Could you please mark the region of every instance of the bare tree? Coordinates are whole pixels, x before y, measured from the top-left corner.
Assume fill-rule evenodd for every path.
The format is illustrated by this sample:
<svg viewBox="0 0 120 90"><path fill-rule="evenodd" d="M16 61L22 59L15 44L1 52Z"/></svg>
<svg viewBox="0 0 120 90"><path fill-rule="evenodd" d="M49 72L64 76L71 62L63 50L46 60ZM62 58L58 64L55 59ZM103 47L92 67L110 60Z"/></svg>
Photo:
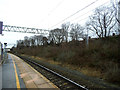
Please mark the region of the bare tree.
<svg viewBox="0 0 120 90"><path fill-rule="evenodd" d="M51 30L49 33L49 35L48 40L53 43L56 44L56 40L54 30Z"/></svg>
<svg viewBox="0 0 120 90"><path fill-rule="evenodd" d="M58 29L54 29L54 33L57 43L59 43L63 42L64 38L64 34L62 29L56 28Z"/></svg>
<svg viewBox="0 0 120 90"><path fill-rule="evenodd" d="M37 35L39 36L35 36L36 40L36 44L37 46L42 45L43 45L42 38L43 40L43 36L41 35Z"/></svg>
<svg viewBox="0 0 120 90"><path fill-rule="evenodd" d="M64 38L63 29L56 28L56 29L50 31L49 38L50 42L51 41L53 40L55 44L57 44L63 42Z"/></svg>
<svg viewBox="0 0 120 90"><path fill-rule="evenodd" d="M24 38L24 46L28 46L26 47L30 46L30 41L28 37L26 35Z"/></svg>
<svg viewBox="0 0 120 90"><path fill-rule="evenodd" d="M68 42L68 32L70 25L70 23L68 22L66 23L65 23L61 25L62 29L62 33L61 31L62 34L62 37L65 42Z"/></svg>
<svg viewBox="0 0 120 90"><path fill-rule="evenodd" d="M79 40L80 37L82 37L84 28L80 25L78 24L71 24L71 28L70 35L73 41L74 40Z"/></svg>
<svg viewBox="0 0 120 90"><path fill-rule="evenodd" d="M18 40L17 43L17 47L20 48L24 46L24 44L23 40Z"/></svg>
<svg viewBox="0 0 120 90"><path fill-rule="evenodd" d="M36 44L35 45L35 40L34 36L33 36L29 38L30 42L30 46L35 46Z"/></svg>
<svg viewBox="0 0 120 90"><path fill-rule="evenodd" d="M47 45L48 44L47 40L48 41L47 37L44 36L42 39L43 45Z"/></svg>
<svg viewBox="0 0 120 90"><path fill-rule="evenodd" d="M111 7L99 7L101 8L97 8L94 13L94 14L90 16L90 21L88 22L87 23L88 28L96 33L99 38L104 37L105 37L109 36L111 32L113 27L115 26L116 22L115 17L114 19L115 15L114 13L115 13L113 8Z"/></svg>
<svg viewBox="0 0 120 90"><path fill-rule="evenodd" d="M119 34L120 34L120 1L118 2L112 2L113 7L115 11L115 16L117 23L118 26L117 26Z"/></svg>
<svg viewBox="0 0 120 90"><path fill-rule="evenodd" d="M49 38L48 36L49 41L55 44L58 44L63 42L67 42L68 40L68 31L70 24L71 23L65 23L61 25L62 29L57 28L55 29L50 31L49 34Z"/></svg>

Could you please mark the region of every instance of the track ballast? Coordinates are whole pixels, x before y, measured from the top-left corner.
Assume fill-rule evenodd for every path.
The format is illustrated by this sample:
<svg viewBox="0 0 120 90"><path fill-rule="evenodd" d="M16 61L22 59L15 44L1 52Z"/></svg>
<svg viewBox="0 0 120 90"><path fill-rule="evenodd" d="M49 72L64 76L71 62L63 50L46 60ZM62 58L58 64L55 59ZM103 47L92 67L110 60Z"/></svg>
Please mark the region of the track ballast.
<svg viewBox="0 0 120 90"><path fill-rule="evenodd" d="M58 73L54 72L56 71L51 70L48 68L42 65L40 65L40 64L33 61L27 58L19 56L19 57L29 64L34 68L48 79L53 83L59 88L62 90L65 89L63 90L67 89L82 90L88 90L88 89L81 85L63 76Z"/></svg>

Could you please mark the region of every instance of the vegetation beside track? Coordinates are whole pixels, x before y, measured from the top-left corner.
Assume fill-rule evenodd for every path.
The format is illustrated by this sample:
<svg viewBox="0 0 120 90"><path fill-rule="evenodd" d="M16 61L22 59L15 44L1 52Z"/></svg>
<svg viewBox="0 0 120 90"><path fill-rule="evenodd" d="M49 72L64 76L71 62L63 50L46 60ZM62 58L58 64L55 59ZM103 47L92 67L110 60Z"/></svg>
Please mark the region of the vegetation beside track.
<svg viewBox="0 0 120 90"><path fill-rule="evenodd" d="M21 55L17 55L20 56L24 61L24 59L27 60L25 59L32 61L33 61L40 64L41 65L42 65L60 74L72 80L85 87L90 89L95 88L117 88L115 89L119 88L118 86L108 83L104 82L104 80L98 78L90 77L86 75L85 75L82 73L76 70L74 70L68 67L62 66L64 65L59 64L56 62L52 63L54 62L49 62L42 58L32 57L34 56Z"/></svg>
<svg viewBox="0 0 120 90"><path fill-rule="evenodd" d="M12 50L13 53L21 54L26 56L29 57L36 58L36 59L41 61L42 60L53 65L56 65L69 68L70 69L78 71L88 76L98 78L105 81L109 83L112 83L117 85L120 86L120 53L119 40L120 40L119 36L113 36L115 37L111 37L99 39L93 40L89 40L89 46L86 47L85 42L83 41L72 41L68 43L63 43L56 45L51 45L35 46L25 47L25 46L14 48Z"/></svg>

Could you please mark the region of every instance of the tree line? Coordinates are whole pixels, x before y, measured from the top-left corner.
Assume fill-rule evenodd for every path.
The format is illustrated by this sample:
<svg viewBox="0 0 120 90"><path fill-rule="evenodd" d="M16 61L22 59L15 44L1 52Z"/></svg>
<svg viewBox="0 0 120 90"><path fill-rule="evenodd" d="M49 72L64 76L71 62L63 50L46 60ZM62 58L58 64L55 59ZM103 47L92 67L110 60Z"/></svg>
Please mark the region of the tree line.
<svg viewBox="0 0 120 90"><path fill-rule="evenodd" d="M98 38L108 37L108 36L112 35L112 33L120 34L120 31L118 27L117 29L117 25L119 25L120 23L118 16L117 18L118 12L118 11L117 7L113 4L110 6L102 6L98 8L95 9L94 13L90 16L88 21L87 21L85 26L81 26L80 24L76 23L69 23L71 22L63 23L61 26L61 28L57 28L49 31L49 35L47 36L40 35L36 35L31 37L30 38L26 36L25 38L24 36L24 40L18 40L17 43L17 47L24 46L33 46L48 45L59 44L64 42L68 42L73 40L78 41L81 39L85 40L86 38L86 30L89 31L93 31ZM117 4L120 5L120 2Z"/></svg>

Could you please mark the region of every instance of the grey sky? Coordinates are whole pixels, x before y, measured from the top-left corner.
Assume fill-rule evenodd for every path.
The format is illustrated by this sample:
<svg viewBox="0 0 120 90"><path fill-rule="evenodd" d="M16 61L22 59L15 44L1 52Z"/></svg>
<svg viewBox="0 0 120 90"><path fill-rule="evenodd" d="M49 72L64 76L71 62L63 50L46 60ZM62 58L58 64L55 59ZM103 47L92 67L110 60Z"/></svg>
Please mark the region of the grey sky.
<svg viewBox="0 0 120 90"><path fill-rule="evenodd" d="M83 8L89 4L97 0L0 0L0 21L3 21L3 24L6 25L11 25L16 26L38 28L42 29L46 29L50 28L51 29L55 28L60 27L62 23L59 24L54 27L51 26L53 26L62 20L74 13ZM86 21L88 16L92 13L92 10L108 1L110 2L110 0L98 0L97 2L87 8L82 11L81 11L72 17L64 21L63 23L66 22L76 23L80 23L80 24L84 25L85 21ZM8 47L14 46L12 45L16 43L16 40L23 39L25 35L26 36L31 36L34 34L26 34L7 32L3 32L4 36L1 36L0 34L0 42L5 43L3 42L7 42L9 44ZM87 11L87 15L86 13Z"/></svg>

